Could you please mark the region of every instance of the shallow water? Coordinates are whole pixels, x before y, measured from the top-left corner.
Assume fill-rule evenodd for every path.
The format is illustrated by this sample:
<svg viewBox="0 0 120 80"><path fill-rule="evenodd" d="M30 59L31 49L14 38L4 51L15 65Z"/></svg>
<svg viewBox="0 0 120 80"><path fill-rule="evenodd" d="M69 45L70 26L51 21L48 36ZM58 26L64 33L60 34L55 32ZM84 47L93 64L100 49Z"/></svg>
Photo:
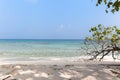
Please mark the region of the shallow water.
<svg viewBox="0 0 120 80"><path fill-rule="evenodd" d="M36 39L37 40L33 39L1 39L0 42L0 56L5 56L9 57L8 56L12 57L16 56L14 57L73 57L78 56L85 55L82 49L80 48L84 46L83 42L85 41L83 40L65 40L61 39L63 40L56 39L58 40L52 39L38 39L40 40Z"/></svg>

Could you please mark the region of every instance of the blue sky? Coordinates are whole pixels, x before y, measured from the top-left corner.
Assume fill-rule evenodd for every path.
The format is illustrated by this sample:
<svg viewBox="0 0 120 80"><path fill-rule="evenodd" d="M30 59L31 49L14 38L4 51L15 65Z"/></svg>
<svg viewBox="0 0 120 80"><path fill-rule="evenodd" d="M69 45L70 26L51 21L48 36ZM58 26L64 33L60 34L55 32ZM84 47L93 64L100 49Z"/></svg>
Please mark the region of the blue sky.
<svg viewBox="0 0 120 80"><path fill-rule="evenodd" d="M89 35L88 29L89 31L90 27L95 26L99 24L103 24L105 26L112 26L116 25L116 26L120 27L120 23L119 20L120 14L118 13L114 14L110 13L106 14L104 10L105 10L106 6L102 5L98 7L95 6L97 0L0 0L0 39L81 39Z"/></svg>

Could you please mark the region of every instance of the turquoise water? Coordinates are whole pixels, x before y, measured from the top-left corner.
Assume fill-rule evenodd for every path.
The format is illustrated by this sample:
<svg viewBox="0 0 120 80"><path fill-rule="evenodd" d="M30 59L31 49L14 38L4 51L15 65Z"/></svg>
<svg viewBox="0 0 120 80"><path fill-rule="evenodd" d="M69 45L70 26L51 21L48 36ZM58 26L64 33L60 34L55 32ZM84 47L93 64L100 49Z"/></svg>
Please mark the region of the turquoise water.
<svg viewBox="0 0 120 80"><path fill-rule="evenodd" d="M12 57L10 56L15 57L13 56L18 57L27 57L25 56L30 57L72 57L84 55L83 52L84 51L80 48L85 45L83 45L84 40L62 40L48 39L40 40L36 39L38 40L30 39L1 39L0 42L0 56L5 56L10 57L8 56Z"/></svg>

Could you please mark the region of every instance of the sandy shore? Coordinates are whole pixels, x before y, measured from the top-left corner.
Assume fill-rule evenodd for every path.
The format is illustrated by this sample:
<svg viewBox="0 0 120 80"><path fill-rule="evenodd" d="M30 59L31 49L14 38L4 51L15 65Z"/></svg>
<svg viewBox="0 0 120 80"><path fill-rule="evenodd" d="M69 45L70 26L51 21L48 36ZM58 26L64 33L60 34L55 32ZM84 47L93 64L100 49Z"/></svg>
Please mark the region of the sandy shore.
<svg viewBox="0 0 120 80"><path fill-rule="evenodd" d="M55 57L0 57L0 65L11 64L33 64L48 65L55 65L53 64L57 65L55 64L59 65L63 64L61 65L65 64L63 65L70 64L75 64L73 65L77 64L81 64L88 63L89 65L90 62L94 62L91 64L102 63L100 62L99 61L99 60L90 61L89 59L92 57L89 56L83 56L79 57L61 57L63 58ZM105 64L113 63L114 65L114 62L117 63L118 62L119 64L120 60L120 59L117 59L114 61L112 58L111 56L106 56L103 60L102 62L106 63Z"/></svg>
<svg viewBox="0 0 120 80"><path fill-rule="evenodd" d="M0 80L120 80L120 62L118 61L108 61L108 60L100 62L96 61L91 61L81 58L42 58L33 57L29 58L1 58L0 61Z"/></svg>

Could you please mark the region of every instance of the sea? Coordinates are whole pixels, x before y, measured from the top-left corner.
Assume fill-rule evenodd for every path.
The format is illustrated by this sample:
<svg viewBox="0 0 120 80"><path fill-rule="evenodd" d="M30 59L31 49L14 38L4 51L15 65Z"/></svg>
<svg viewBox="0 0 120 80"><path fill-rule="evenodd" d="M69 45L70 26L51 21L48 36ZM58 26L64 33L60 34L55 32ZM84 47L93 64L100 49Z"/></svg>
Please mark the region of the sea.
<svg viewBox="0 0 120 80"><path fill-rule="evenodd" d="M0 39L0 57L76 57L85 55L85 53L83 49L81 48L84 47L84 40L82 39Z"/></svg>

